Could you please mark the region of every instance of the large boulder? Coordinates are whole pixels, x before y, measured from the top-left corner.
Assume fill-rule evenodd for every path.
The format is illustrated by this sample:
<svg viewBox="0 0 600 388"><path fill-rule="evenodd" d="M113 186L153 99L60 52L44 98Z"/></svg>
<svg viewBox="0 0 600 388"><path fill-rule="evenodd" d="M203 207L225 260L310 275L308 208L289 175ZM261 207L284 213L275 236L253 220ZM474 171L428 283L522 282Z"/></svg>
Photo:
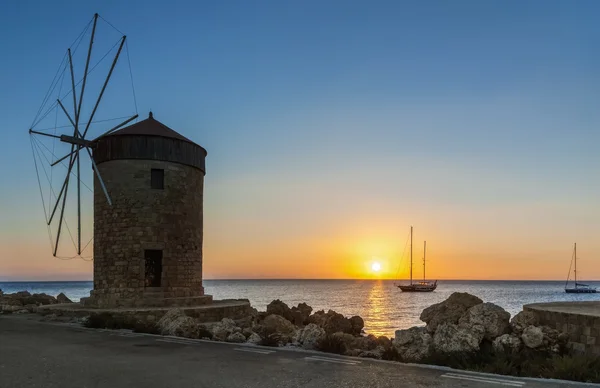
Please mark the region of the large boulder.
<svg viewBox="0 0 600 388"><path fill-rule="evenodd" d="M333 311L327 313L328 317L322 326L325 331L329 334L340 332L351 334L353 333L353 329L350 320L346 318L341 314L337 313Z"/></svg>
<svg viewBox="0 0 600 388"><path fill-rule="evenodd" d="M27 296L20 297L22 305L34 304L39 305L45 305L56 304L58 303L56 298L50 295L43 293L37 293L39 294L34 294Z"/></svg>
<svg viewBox="0 0 600 388"><path fill-rule="evenodd" d="M190 338L198 338L199 326L195 320L191 317L186 315L181 309L171 309L164 315L161 318L157 323L157 327L162 335L169 335Z"/></svg>
<svg viewBox="0 0 600 388"><path fill-rule="evenodd" d="M235 332L242 332L241 328L237 327L236 323L231 319L227 318L223 318L220 322L218 322L210 327L210 331L214 339L218 341L225 341L229 336Z"/></svg>
<svg viewBox="0 0 600 388"><path fill-rule="evenodd" d="M297 336L297 342L305 349L314 349L318 341L326 335L325 330L322 328L314 324L309 324L298 331Z"/></svg>
<svg viewBox="0 0 600 388"><path fill-rule="evenodd" d="M291 322L279 315L271 314L264 319L262 323L263 335L267 336L275 334L279 340L279 342L284 344L290 342L294 335L296 330L296 328Z"/></svg>
<svg viewBox="0 0 600 388"><path fill-rule="evenodd" d="M252 344L258 344L262 341L261 337L257 334L255 333L251 333L249 337L247 338L246 342Z"/></svg>
<svg viewBox="0 0 600 388"><path fill-rule="evenodd" d="M468 309L464 315L459 320L459 325L468 327L479 326L484 330L484 338L491 341L503 334L507 333L509 330L509 326L510 314L501 307L491 303L480 303Z"/></svg>
<svg viewBox="0 0 600 388"><path fill-rule="evenodd" d="M73 303L64 293L59 293L56 298L57 302L62 304Z"/></svg>
<svg viewBox="0 0 600 388"><path fill-rule="evenodd" d="M485 331L480 327L476 326L472 327L462 326L450 323L441 323L437 328L433 337L433 346L436 351L443 353L452 353L475 352L480 349L480 345L484 337Z"/></svg>
<svg viewBox="0 0 600 388"><path fill-rule="evenodd" d="M308 323L313 323L320 327L324 327L323 326L328 317L327 313L324 312L324 310L319 310L314 313L308 317L307 322Z"/></svg>
<svg viewBox="0 0 600 388"><path fill-rule="evenodd" d="M293 321L294 318L291 310L286 303L278 299L276 299L267 305L266 311L267 315L278 315L284 318L289 321Z"/></svg>
<svg viewBox="0 0 600 388"><path fill-rule="evenodd" d="M514 333L522 334L525 329L530 326L537 326L539 322L536 314L530 311L522 311L518 313L511 319L510 324L512 329Z"/></svg>
<svg viewBox="0 0 600 388"><path fill-rule="evenodd" d="M325 329L328 335L339 332L343 332L349 334L355 334L356 329L354 329L351 320L332 310L329 310L326 314L323 310L319 310L309 317L307 321L309 323L313 323ZM360 323L356 317L354 323L356 327L360 326Z"/></svg>
<svg viewBox="0 0 600 388"><path fill-rule="evenodd" d="M524 329L521 338L524 344L529 348L533 349L541 347L544 343L544 333L540 327L533 326L529 326Z"/></svg>
<svg viewBox="0 0 600 388"><path fill-rule="evenodd" d="M337 332L329 335L336 341L343 343L344 348L347 350L343 353L345 353L352 350L353 349L357 349L356 337L350 334L342 332Z"/></svg>
<svg viewBox="0 0 600 388"><path fill-rule="evenodd" d="M228 342L233 343L242 343L246 342L246 337L240 332L235 332L231 334L226 338L227 343Z"/></svg>
<svg viewBox="0 0 600 388"><path fill-rule="evenodd" d="M427 330L431 333L435 332L438 326L444 323L453 324L457 324L459 320L467 310L476 305L483 303L481 299L473 295L466 293L454 292L445 301L430 306L423 310L420 316L421 320L426 323Z"/></svg>
<svg viewBox="0 0 600 388"><path fill-rule="evenodd" d="M294 319L294 323L298 326L308 324L308 319L313 309L313 308L305 303L301 303L296 306L291 308L291 312Z"/></svg>
<svg viewBox="0 0 600 388"><path fill-rule="evenodd" d="M569 339L569 333L563 333L559 331L546 326L542 326L541 328L543 335L543 346L547 349L555 353L559 353L565 350L567 346Z"/></svg>
<svg viewBox="0 0 600 388"><path fill-rule="evenodd" d="M395 333L395 337L392 344L396 349L403 360L407 361L418 362L431 353L432 338L425 327L412 327L412 328L401 330L397 330Z"/></svg>
<svg viewBox="0 0 600 388"><path fill-rule="evenodd" d="M522 342L518 335L512 334L503 334L495 339L492 343L494 351L501 353L505 352L508 353L516 352L520 350L522 346Z"/></svg>
<svg viewBox="0 0 600 388"><path fill-rule="evenodd" d="M377 336L376 342L378 346L382 346L384 349L388 349L392 347L392 340L389 338L385 336L379 336L378 338Z"/></svg>
<svg viewBox="0 0 600 388"><path fill-rule="evenodd" d="M363 350L372 350L376 348L380 345L376 336L372 335L367 335L369 336L355 337L354 346L355 348Z"/></svg>
<svg viewBox="0 0 600 388"><path fill-rule="evenodd" d="M351 325L351 330L352 330L351 334L358 335L360 335L364 327L364 320L359 316L352 316L349 320L349 321Z"/></svg>

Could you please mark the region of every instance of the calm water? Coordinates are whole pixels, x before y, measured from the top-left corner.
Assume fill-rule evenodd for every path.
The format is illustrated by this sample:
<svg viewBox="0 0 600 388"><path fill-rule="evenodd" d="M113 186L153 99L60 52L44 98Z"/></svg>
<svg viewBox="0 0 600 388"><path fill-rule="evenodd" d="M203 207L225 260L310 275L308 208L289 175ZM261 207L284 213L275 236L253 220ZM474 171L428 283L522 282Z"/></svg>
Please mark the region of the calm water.
<svg viewBox="0 0 600 388"><path fill-rule="evenodd" d="M423 324L419 319L420 312L429 305L442 301L455 291L472 293L485 301L500 305L513 315L520 311L524 303L577 300L600 300L600 294L565 294L564 289L564 282L492 281L446 281L438 282L438 289L432 293L403 293L395 286L393 281L344 280L205 280L205 291L216 299L228 299L247 298L258 310L264 310L269 302L277 297L291 306L305 301L316 310L323 309L332 309L345 315L360 315L365 321L367 333L393 335L395 330ZM0 289L8 293L24 290L37 293L42 292L53 295L63 292L73 300L88 296L92 286L92 282L0 282ZM600 287L599 283L591 282L588 284Z"/></svg>

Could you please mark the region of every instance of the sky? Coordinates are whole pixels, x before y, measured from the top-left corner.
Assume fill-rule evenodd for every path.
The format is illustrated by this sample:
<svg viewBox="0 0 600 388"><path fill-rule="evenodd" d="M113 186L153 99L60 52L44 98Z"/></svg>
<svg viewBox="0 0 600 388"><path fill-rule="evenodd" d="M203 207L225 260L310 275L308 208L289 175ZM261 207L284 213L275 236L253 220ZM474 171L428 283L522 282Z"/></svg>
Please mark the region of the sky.
<svg viewBox="0 0 600 388"><path fill-rule="evenodd" d="M0 10L0 118L3 137L0 148L0 280L69 280L92 279L92 261L78 258L63 261L52 256L28 130L67 50L97 12L102 16L94 59L120 35L105 20L127 35L127 55L120 58L97 119L130 115L137 110L143 119L151 109L155 118L208 149L204 199L204 278L404 278L408 276L407 235L413 225L415 277L421 276L422 243L427 240L428 279L566 279L574 242L578 243L579 277L600 280L600 183L598 179L600 132L600 26L597 21L600 3L592 1L352 1L344 0L285 2L272 0L212 2L204 1L107 1L1 2ZM109 68L99 67L89 88L99 85ZM84 63L88 36L77 53L77 67ZM84 227L91 228L91 209L85 208ZM381 272L371 271L372 262L381 263ZM89 113L93 96L84 109Z"/></svg>

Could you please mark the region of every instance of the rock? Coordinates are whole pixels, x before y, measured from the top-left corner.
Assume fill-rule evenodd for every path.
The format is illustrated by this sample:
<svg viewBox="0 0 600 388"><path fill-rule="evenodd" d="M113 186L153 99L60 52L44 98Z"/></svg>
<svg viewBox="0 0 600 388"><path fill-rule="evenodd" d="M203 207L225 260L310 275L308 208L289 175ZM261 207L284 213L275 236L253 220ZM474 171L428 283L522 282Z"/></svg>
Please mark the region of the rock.
<svg viewBox="0 0 600 388"><path fill-rule="evenodd" d="M351 325L351 334L358 335L360 335L364 327L364 320L359 316L352 316L352 317L348 319Z"/></svg>
<svg viewBox="0 0 600 388"><path fill-rule="evenodd" d="M247 338L251 336L254 332L252 328L245 328L242 330L242 334Z"/></svg>
<svg viewBox="0 0 600 388"><path fill-rule="evenodd" d="M425 327L413 327L405 330L397 330L395 333L395 337L392 344L396 349L403 360L417 362L427 356L431 353L432 337L427 331Z"/></svg>
<svg viewBox="0 0 600 388"><path fill-rule="evenodd" d="M358 357L359 357L362 352L363 354L363 351L359 349L350 349L352 350L348 350L346 353L347 356Z"/></svg>
<svg viewBox="0 0 600 388"><path fill-rule="evenodd" d="M378 346L381 346L385 348L383 349L388 349L392 347L392 340L385 336L380 336L379 338L378 336L376 342Z"/></svg>
<svg viewBox="0 0 600 388"><path fill-rule="evenodd" d="M14 305L2 304L4 305L0 305L0 311L8 313L12 313L23 309L23 306L21 305Z"/></svg>
<svg viewBox="0 0 600 388"><path fill-rule="evenodd" d="M450 323L441 323L437 328L433 336L433 346L435 350L442 353L469 352L474 352L479 350L481 342L484 337L484 330L476 326L472 327L461 326Z"/></svg>
<svg viewBox="0 0 600 388"><path fill-rule="evenodd" d="M73 303L64 293L60 293L56 298L57 302L62 304L69 303Z"/></svg>
<svg viewBox="0 0 600 388"><path fill-rule="evenodd" d="M537 326L539 322L536 314L530 311L522 311L518 313L511 319L510 324L512 329L514 333L522 334L524 329L530 326Z"/></svg>
<svg viewBox="0 0 600 388"><path fill-rule="evenodd" d="M209 329L212 334L214 339L220 341L225 341L229 336L229 335L233 334L237 327L235 323L232 319L227 318L223 318L221 321L215 324Z"/></svg>
<svg viewBox="0 0 600 388"><path fill-rule="evenodd" d="M328 317L324 310L320 310L309 316L307 320L308 323L313 323L320 327L324 327L323 326Z"/></svg>
<svg viewBox="0 0 600 388"><path fill-rule="evenodd" d="M315 324L310 323L306 326L300 330L298 332L296 340L304 349L314 349L318 341L326 335L325 330Z"/></svg>
<svg viewBox="0 0 600 388"><path fill-rule="evenodd" d="M330 310L327 315L328 316L322 327L328 334L334 334L332 333L342 332L350 334L353 332L351 322L341 314L335 312Z"/></svg>
<svg viewBox="0 0 600 388"><path fill-rule="evenodd" d="M382 347L376 347L375 349L366 351L362 351L358 356L362 358L364 358L381 359L383 354L386 350Z"/></svg>
<svg viewBox="0 0 600 388"><path fill-rule="evenodd" d="M543 345L544 341L544 334L541 328L533 326L529 326L524 329L521 338L524 344L529 348L535 349Z"/></svg>
<svg viewBox="0 0 600 388"><path fill-rule="evenodd" d="M30 304L23 306L25 309L32 313L34 313L38 311L38 306L34 304Z"/></svg>
<svg viewBox="0 0 600 388"><path fill-rule="evenodd" d="M256 333L252 333L247 339L246 342L249 343L254 344L258 344L262 341L261 337L257 334Z"/></svg>
<svg viewBox="0 0 600 388"><path fill-rule="evenodd" d="M522 345L522 341L517 335L513 334L503 334L495 339L492 344L495 351L500 353L505 352L516 352L520 350Z"/></svg>
<svg viewBox="0 0 600 388"><path fill-rule="evenodd" d="M12 294L6 294L9 295L13 295L14 297L21 298L28 297L32 295L27 291L19 291L19 292Z"/></svg>
<svg viewBox="0 0 600 388"><path fill-rule="evenodd" d="M491 303L480 303L468 309L466 313L459 319L459 325L468 327L477 326L481 326L484 332L484 338L491 341L503 334L507 333L509 329L510 314L501 307Z"/></svg>
<svg viewBox="0 0 600 388"><path fill-rule="evenodd" d="M27 304L48 305L52 304L56 304L58 303L55 297L52 296L44 293L38 293L40 294L35 294L21 298L21 303L25 305Z"/></svg>
<svg viewBox="0 0 600 388"><path fill-rule="evenodd" d="M276 299L267 305L267 310L266 308L267 315L278 315L284 318L289 321L293 321L294 320L291 309L289 308L287 304L278 299Z"/></svg>
<svg viewBox="0 0 600 388"><path fill-rule="evenodd" d="M198 338L199 326L193 318L188 316L180 309L171 309L158 321L157 328L162 335L170 335L191 338Z"/></svg>
<svg viewBox="0 0 600 388"><path fill-rule="evenodd" d="M569 339L568 333L562 333L557 330L551 328L546 326L542 326L541 328L543 335L543 346L548 349L556 353L558 353L565 349L568 343Z"/></svg>
<svg viewBox="0 0 600 388"><path fill-rule="evenodd" d="M253 325L255 317L251 315L234 321L236 326L240 327L242 329L251 328Z"/></svg>
<svg viewBox="0 0 600 388"><path fill-rule="evenodd" d="M294 314L294 318L296 319L300 318L302 326L303 325L308 324L308 319L313 309L313 308L305 303L301 303L296 306L297 307L292 307L291 310L292 314Z"/></svg>
<svg viewBox="0 0 600 388"><path fill-rule="evenodd" d="M454 292L444 301L430 306L423 310L420 316L420 319L427 324L427 328L430 333L435 332L438 326L443 323L456 324L465 312L472 307L482 303L482 300L475 296L467 293Z"/></svg>
<svg viewBox="0 0 600 388"><path fill-rule="evenodd" d="M22 309L14 311L15 314L26 314L30 312L26 309Z"/></svg>
<svg viewBox="0 0 600 388"><path fill-rule="evenodd" d="M240 332L235 332L227 337L226 341L228 342L235 343L242 343L246 342L246 337Z"/></svg>
<svg viewBox="0 0 600 388"><path fill-rule="evenodd" d="M368 335L370 336L362 337L355 337L354 340L353 347L358 349L365 350L372 350L378 347L377 339L378 338L373 335Z"/></svg>
<svg viewBox="0 0 600 388"><path fill-rule="evenodd" d="M337 332L330 335L332 336L332 337L338 340L342 343L343 343L346 350L348 351L352 349L358 349L356 348L355 343L356 337L350 334L342 332Z"/></svg>
<svg viewBox="0 0 600 388"><path fill-rule="evenodd" d="M263 328L264 332L263 335L268 336L274 334L278 336L280 343L284 344L289 342L295 334L296 328L291 322L279 315L271 314L266 317L262 323Z"/></svg>

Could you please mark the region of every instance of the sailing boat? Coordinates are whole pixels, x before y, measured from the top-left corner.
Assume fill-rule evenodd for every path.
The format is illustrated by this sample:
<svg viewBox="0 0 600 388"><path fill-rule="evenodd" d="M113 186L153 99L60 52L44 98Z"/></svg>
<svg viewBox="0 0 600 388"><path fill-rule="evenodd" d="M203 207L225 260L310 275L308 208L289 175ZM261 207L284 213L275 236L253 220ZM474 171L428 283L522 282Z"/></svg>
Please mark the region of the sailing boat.
<svg viewBox="0 0 600 388"><path fill-rule="evenodd" d="M425 274L425 266L426 244L426 240L424 243L423 269L423 281L413 283L413 259L412 255L413 247L412 238L413 232L413 228L411 225L410 238L411 242L410 249L410 285L398 285L402 292L430 292L434 291L437 287L437 280L433 282L426 281Z"/></svg>
<svg viewBox="0 0 600 388"><path fill-rule="evenodd" d="M576 243L574 243L573 259L574 263L574 280L575 288L567 288L569 277L567 279L565 286L565 293L597 293L596 288L590 286L582 283L577 283L577 262Z"/></svg>

